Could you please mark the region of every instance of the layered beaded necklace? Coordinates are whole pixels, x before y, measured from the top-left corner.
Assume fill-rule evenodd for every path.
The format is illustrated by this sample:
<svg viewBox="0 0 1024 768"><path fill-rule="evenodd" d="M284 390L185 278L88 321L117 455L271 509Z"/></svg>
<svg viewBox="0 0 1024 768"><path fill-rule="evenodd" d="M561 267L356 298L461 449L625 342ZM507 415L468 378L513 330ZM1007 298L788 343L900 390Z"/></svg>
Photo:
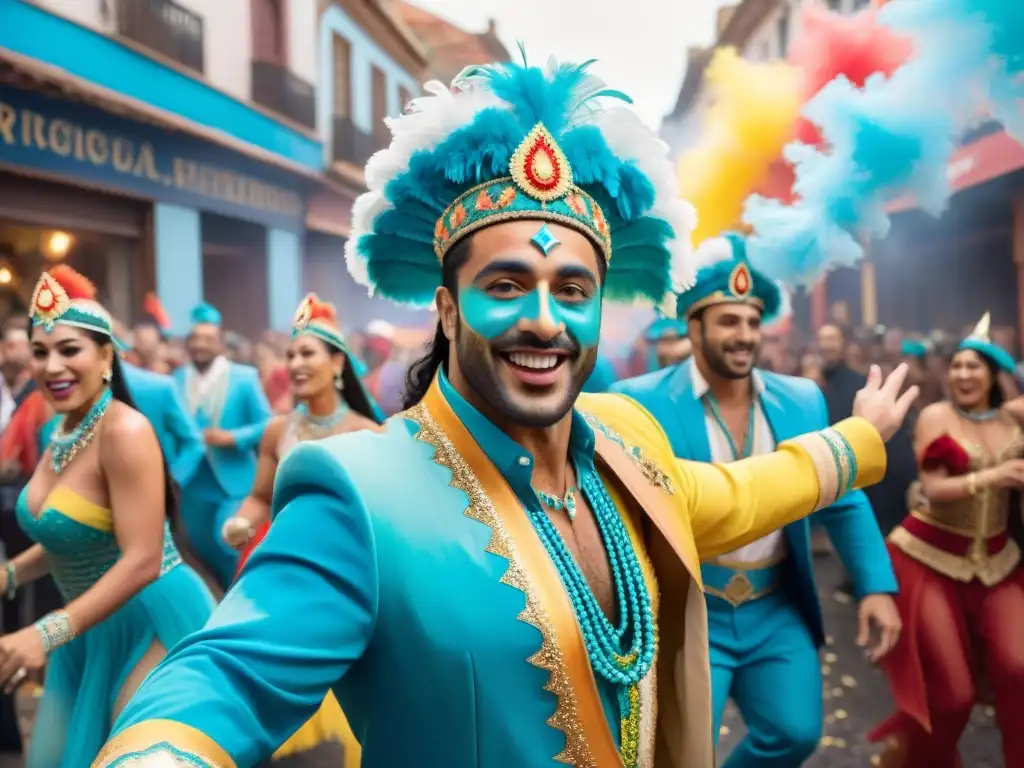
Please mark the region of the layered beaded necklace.
<svg viewBox="0 0 1024 768"><path fill-rule="evenodd" d="M310 413L307 406L303 405L298 408L302 418L300 430L307 439L317 439L330 436L335 428L346 416L351 409L345 400L341 399L333 412L324 416L320 416Z"/></svg>
<svg viewBox="0 0 1024 768"><path fill-rule="evenodd" d="M65 433L64 428L66 417L63 418L52 436L50 444L50 455L51 467L56 475L60 475L79 453L87 447L93 438L98 425L109 406L113 398L110 388L105 388L103 392L76 427L69 433Z"/></svg>
<svg viewBox="0 0 1024 768"><path fill-rule="evenodd" d="M588 472L579 478L581 490L590 503L608 556L614 587L619 619L618 626L613 625L600 606L587 581L550 517L538 505L528 505L528 515L543 545L550 556L568 593L581 629L592 668L599 677L616 686L618 693L621 750L625 768L632 768L637 764L639 744L640 704L639 684L651 670L656 652L656 628L651 599L640 562L627 529L597 472ZM564 499L550 498L567 506L569 493ZM575 515L575 493L572 502ZM543 503L548 503L535 491Z"/></svg>

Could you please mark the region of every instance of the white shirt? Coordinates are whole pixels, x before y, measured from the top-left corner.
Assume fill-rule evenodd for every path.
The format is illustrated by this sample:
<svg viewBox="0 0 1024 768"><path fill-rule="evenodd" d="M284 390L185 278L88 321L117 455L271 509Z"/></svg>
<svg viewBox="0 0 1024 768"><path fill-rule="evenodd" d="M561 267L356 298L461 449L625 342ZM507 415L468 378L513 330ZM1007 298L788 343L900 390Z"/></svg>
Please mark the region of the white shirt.
<svg viewBox="0 0 1024 768"><path fill-rule="evenodd" d="M693 394L705 403L705 425L711 453L711 460L716 463L728 463L736 460L729 435L713 416L705 398L710 392L710 387L694 363L691 367ZM766 566L779 561L786 555L784 533L779 529L751 543L718 558L717 562L728 565L730 561L741 563L745 566ZM777 448L770 426L761 404L761 396L764 390L764 382L756 369L750 374L755 396L754 404L753 437L751 444L751 455L771 453Z"/></svg>
<svg viewBox="0 0 1024 768"><path fill-rule="evenodd" d="M0 434L5 429L10 421L15 409L15 398L3 376L0 376Z"/></svg>
<svg viewBox="0 0 1024 768"><path fill-rule="evenodd" d="M224 399L227 377L230 370L230 363L226 357L218 356L211 363L205 371L199 371L194 365L190 365L186 371L186 392L188 404L194 416L201 408L211 420L215 424Z"/></svg>

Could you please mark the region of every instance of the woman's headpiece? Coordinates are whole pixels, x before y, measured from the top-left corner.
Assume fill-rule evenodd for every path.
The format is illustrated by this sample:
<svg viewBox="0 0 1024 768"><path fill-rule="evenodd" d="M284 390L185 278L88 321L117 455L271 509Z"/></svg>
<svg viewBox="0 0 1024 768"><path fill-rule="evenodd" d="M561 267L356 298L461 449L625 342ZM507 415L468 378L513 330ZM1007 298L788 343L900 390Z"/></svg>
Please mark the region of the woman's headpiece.
<svg viewBox="0 0 1024 768"><path fill-rule="evenodd" d="M97 292L95 286L85 277L67 265L61 264L41 274L32 296L30 314L33 325L42 326L47 333L51 332L56 324L63 324L101 333L114 339L112 317L96 300Z"/></svg>
<svg viewBox="0 0 1024 768"><path fill-rule="evenodd" d="M626 105L604 106L599 97L630 102L587 71L591 61L580 65L551 63L544 69L528 66L522 63L467 68L448 88L436 81L425 84L428 95L414 100L406 114L388 121L393 134L391 146L373 156L365 169L368 192L360 196L353 210L353 233L345 248L349 271L372 292L399 302L422 306L429 304L441 282L443 258L464 237L490 224L517 219L536 219L570 227L588 237L608 264L604 295L614 300L644 300L655 304L674 300L673 291L687 286L694 275L689 260L690 233L696 220L692 207L680 198L665 146Z"/></svg>
<svg viewBox="0 0 1024 768"><path fill-rule="evenodd" d="M1016 370L1016 363L1011 354L990 340L989 335L991 320L990 313L986 312L977 324L971 334L960 343L959 349L969 349L987 357L1006 373L1014 374Z"/></svg>
<svg viewBox="0 0 1024 768"><path fill-rule="evenodd" d="M309 293L299 305L293 322L292 339L304 333L308 333L317 337L330 346L344 353L348 353L348 347L340 330L335 306L329 302L322 302L315 293Z"/></svg>

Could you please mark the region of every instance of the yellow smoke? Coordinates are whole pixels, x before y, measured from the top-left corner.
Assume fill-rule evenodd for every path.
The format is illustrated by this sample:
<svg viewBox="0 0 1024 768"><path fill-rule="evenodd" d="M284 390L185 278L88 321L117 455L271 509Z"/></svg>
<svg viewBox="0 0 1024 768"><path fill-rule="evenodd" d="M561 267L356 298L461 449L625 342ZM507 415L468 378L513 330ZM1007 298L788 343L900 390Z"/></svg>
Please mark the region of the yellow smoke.
<svg viewBox="0 0 1024 768"><path fill-rule="evenodd" d="M781 159L783 147L792 139L802 104L800 72L784 62L753 63L744 60L730 47L716 52L705 73L705 96L710 102L704 117L698 145L681 157L678 168L679 189L682 196L696 207L699 221L692 237L695 245L726 230L739 227L743 202L766 179L771 165Z"/></svg>

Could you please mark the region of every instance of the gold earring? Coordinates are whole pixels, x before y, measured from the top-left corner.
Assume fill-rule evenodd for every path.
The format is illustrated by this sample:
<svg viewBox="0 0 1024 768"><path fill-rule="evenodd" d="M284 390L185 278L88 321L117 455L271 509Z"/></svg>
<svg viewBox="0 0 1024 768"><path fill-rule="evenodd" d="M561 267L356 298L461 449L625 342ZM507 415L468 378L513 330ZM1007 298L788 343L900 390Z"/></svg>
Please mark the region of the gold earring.
<svg viewBox="0 0 1024 768"><path fill-rule="evenodd" d="M339 391L343 389L343 381L342 372L337 372L334 377L334 383L335 389L339 390Z"/></svg>
<svg viewBox="0 0 1024 768"><path fill-rule="evenodd" d="M109 384L111 383L113 376L112 370L109 370L104 373L103 378L104 383Z"/></svg>

